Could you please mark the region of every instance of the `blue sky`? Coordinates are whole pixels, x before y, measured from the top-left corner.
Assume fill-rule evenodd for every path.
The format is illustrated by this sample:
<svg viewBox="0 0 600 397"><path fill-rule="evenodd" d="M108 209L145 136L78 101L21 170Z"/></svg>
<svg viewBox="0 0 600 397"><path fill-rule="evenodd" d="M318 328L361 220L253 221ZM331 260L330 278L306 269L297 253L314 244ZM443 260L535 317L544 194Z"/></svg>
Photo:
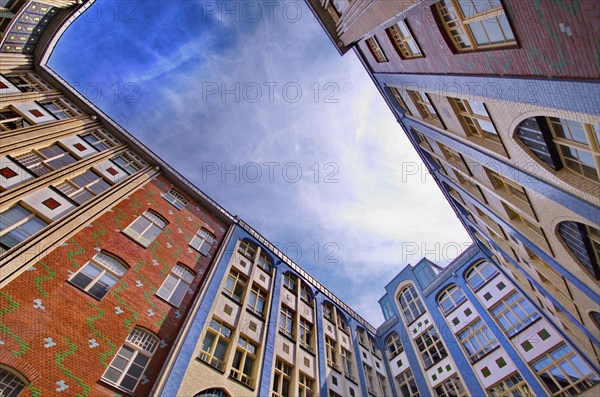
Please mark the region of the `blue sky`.
<svg viewBox="0 0 600 397"><path fill-rule="evenodd" d="M48 65L167 162L232 213L239 215L373 324L381 324L382 317L376 303L388 281L408 263L414 264L423 256L445 265L470 243L470 239L431 178L354 53L341 58L303 1L277 2L227 1L223 2L177 1L98 1L63 35Z"/></svg>

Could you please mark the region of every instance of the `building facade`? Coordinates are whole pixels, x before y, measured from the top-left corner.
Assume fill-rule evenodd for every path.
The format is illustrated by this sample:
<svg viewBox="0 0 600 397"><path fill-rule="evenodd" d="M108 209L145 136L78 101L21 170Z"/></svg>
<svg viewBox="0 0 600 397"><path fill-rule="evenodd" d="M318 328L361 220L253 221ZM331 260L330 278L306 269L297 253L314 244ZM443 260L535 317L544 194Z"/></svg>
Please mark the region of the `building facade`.
<svg viewBox="0 0 600 397"><path fill-rule="evenodd" d="M461 395L484 396L597 395L600 379L589 358L580 352L565 332L555 326L554 322L534 306L530 296L519 288L501 268L490 262L474 244L442 271L436 265L425 259L413 266L406 267L385 287L386 293L379 301L387 321L378 328L378 335L387 348L387 364L398 396L457 396Z"/></svg>
<svg viewBox="0 0 600 397"><path fill-rule="evenodd" d="M68 395L329 396L484 395L565 395L597 393L599 359L598 226L599 99L597 58L593 57L597 27L590 19L599 12L595 2L507 1L307 1L342 54L353 48L482 253L472 247L445 271L426 260L402 272L387 287L381 304L387 321L377 330L244 222L228 213L62 80L45 65L62 32L93 3L62 0L0 1L0 393L12 396Z"/></svg>
<svg viewBox="0 0 600 397"><path fill-rule="evenodd" d="M592 1L434 0L380 1L355 0L351 1L307 1L341 54L353 49L424 162L423 174L431 174L474 240L491 259L505 267L516 284L533 296L536 308L554 318L556 325L570 336L598 370L600 363L600 196L600 67L595 48L599 35L596 19L600 7Z"/></svg>

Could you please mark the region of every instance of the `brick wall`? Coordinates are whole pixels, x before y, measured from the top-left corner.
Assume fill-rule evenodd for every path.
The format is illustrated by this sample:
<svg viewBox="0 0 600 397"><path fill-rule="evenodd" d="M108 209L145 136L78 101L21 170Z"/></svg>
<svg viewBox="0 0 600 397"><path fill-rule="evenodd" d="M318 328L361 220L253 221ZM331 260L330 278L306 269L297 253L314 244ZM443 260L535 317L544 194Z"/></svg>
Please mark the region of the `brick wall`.
<svg viewBox="0 0 600 397"><path fill-rule="evenodd" d="M211 216L209 212L191 203L181 212L160 196L171 188L168 181L160 177L143 187L42 259L22 275L0 291L0 361L8 365L21 360L31 365L30 372L42 375L31 380L30 396L40 392L44 395L109 395L116 390L98 380L134 326L144 327L156 334L162 340L145 373L146 379L136 389L135 395L148 395L180 328L197 290L226 231L227 225ZM130 268L100 302L69 283L69 277L101 250L105 250L121 258ZM184 264L197 274L191 289L178 309L154 295L176 262ZM152 244L146 249L120 232L148 208L162 215L169 223ZM217 240L206 257L189 247L188 243L200 227L206 227L215 233Z"/></svg>

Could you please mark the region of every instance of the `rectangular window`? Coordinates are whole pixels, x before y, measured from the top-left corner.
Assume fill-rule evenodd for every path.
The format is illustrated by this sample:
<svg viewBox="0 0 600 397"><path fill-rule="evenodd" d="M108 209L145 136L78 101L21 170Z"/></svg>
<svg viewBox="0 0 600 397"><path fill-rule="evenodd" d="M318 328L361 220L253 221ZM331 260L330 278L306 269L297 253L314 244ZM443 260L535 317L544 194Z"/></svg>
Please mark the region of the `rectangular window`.
<svg viewBox="0 0 600 397"><path fill-rule="evenodd" d="M254 367L256 360L256 347L248 338L241 336L238 340L238 345L234 356L230 373L231 377L253 388L255 383L254 374Z"/></svg>
<svg viewBox="0 0 600 397"><path fill-rule="evenodd" d="M466 351L471 362L473 363L498 346L498 342L486 324L480 318L467 328L459 333L458 337Z"/></svg>
<svg viewBox="0 0 600 397"><path fill-rule="evenodd" d="M354 368L352 354L350 351L342 347L341 350L341 354L343 370L346 375L346 376L350 377L350 379L354 380Z"/></svg>
<svg viewBox="0 0 600 397"><path fill-rule="evenodd" d="M458 376L455 376L438 385L435 389L436 397L459 397L466 396L467 393L463 385Z"/></svg>
<svg viewBox="0 0 600 397"><path fill-rule="evenodd" d="M313 397L314 384L314 380L308 376L301 372L300 372L299 376L298 387L298 397Z"/></svg>
<svg viewBox="0 0 600 397"><path fill-rule="evenodd" d="M459 120L465 129L468 135L475 136L492 141L496 143L501 143L500 138L484 104L476 101L471 100L448 97L448 100L453 108Z"/></svg>
<svg viewBox="0 0 600 397"><path fill-rule="evenodd" d="M96 196L109 189L112 186L92 170L89 170L80 175L67 180L55 186L60 192L66 195L78 204L82 205L91 200Z"/></svg>
<svg viewBox="0 0 600 397"><path fill-rule="evenodd" d="M584 362L580 356L573 351L570 347L563 343L557 348L546 354L532 363L532 365L538 376L550 391L552 396L572 396L577 395L592 387L600 382L598 375Z"/></svg>
<svg viewBox="0 0 600 397"><path fill-rule="evenodd" d="M130 151L126 152L111 159L117 165L131 175L140 170L147 165L141 158Z"/></svg>
<svg viewBox="0 0 600 397"><path fill-rule="evenodd" d="M442 342L435 328L433 326L415 339L415 342L421 355L425 368L428 369L433 365L440 361L448 355Z"/></svg>
<svg viewBox="0 0 600 397"><path fill-rule="evenodd" d="M223 288L223 293L230 297L237 302L240 303L242 302L245 291L247 284L247 278L236 270L231 269L228 275Z"/></svg>
<svg viewBox="0 0 600 397"><path fill-rule="evenodd" d="M313 326L306 320L300 317L299 322L299 341L302 346L310 351L313 351L312 345L313 335Z"/></svg>
<svg viewBox="0 0 600 397"><path fill-rule="evenodd" d="M453 44L454 49L459 52L467 52L484 49L497 49L509 47L516 45L516 41L500 1L496 0L443 0L435 4L435 6L446 32Z"/></svg>
<svg viewBox="0 0 600 397"><path fill-rule="evenodd" d="M206 334L202 343L201 350L199 357L201 360L218 369L223 370L226 356L230 341L232 330L217 320L212 319L207 329Z"/></svg>
<svg viewBox="0 0 600 397"><path fill-rule="evenodd" d="M102 151L120 144L120 142L113 137L113 136L103 129L98 129L92 132L82 135L81 134L81 138L97 150Z"/></svg>
<svg viewBox="0 0 600 397"><path fill-rule="evenodd" d="M528 385L519 373L515 372L487 390L490 395L494 397L511 397L515 396L526 397L535 397L534 393L530 389Z"/></svg>
<svg viewBox="0 0 600 397"><path fill-rule="evenodd" d="M53 145L16 156L14 157L19 163L37 176L41 176L50 172L64 167L77 161L73 156L57 144L53 144Z"/></svg>
<svg viewBox="0 0 600 397"><path fill-rule="evenodd" d="M398 384L399 395L403 397L421 397L417 387L416 382L412 373L411 369L408 369L400 374L395 378Z"/></svg>
<svg viewBox="0 0 600 397"><path fill-rule="evenodd" d="M294 339L294 320L295 314L292 310L287 307L282 305L280 312L279 323L279 328L280 332L290 338Z"/></svg>
<svg viewBox="0 0 600 397"><path fill-rule="evenodd" d="M338 365L337 354L337 344L334 340L327 336L325 336L326 355L327 363L329 366L335 369L339 369Z"/></svg>
<svg viewBox="0 0 600 397"><path fill-rule="evenodd" d="M426 121L441 128L444 128L442 121L436 109L432 103L430 96L426 93L422 94L417 91L407 90L407 92L414 104L416 106L421 118Z"/></svg>
<svg viewBox="0 0 600 397"><path fill-rule="evenodd" d="M11 108L7 107L7 108L0 109L0 131L9 131L27 127L31 125L19 114L15 112Z"/></svg>
<svg viewBox="0 0 600 397"><path fill-rule="evenodd" d="M378 395L378 394L375 387L373 375L373 371L371 367L363 363L363 367L366 383L368 393L375 396Z"/></svg>
<svg viewBox="0 0 600 397"><path fill-rule="evenodd" d="M273 385L271 397L290 397L290 387L292 379L291 377L292 369L288 364L277 358L276 360L275 369L273 377Z"/></svg>
<svg viewBox="0 0 600 397"><path fill-rule="evenodd" d="M46 110L53 114L56 118L60 120L78 116L79 115L83 114L74 104L65 98L50 100L39 102Z"/></svg>
<svg viewBox="0 0 600 397"><path fill-rule="evenodd" d="M539 318L541 316L528 301L519 292L515 292L504 299L491 309L493 315L499 323L508 336L512 336Z"/></svg>
<svg viewBox="0 0 600 397"><path fill-rule="evenodd" d="M364 40L374 58L379 63L388 62L388 60L380 46L375 36L374 36Z"/></svg>
<svg viewBox="0 0 600 397"><path fill-rule="evenodd" d="M254 284L249 294L248 303L247 308L262 318L264 316L264 312L266 304L267 297L267 293L263 291L260 287Z"/></svg>
<svg viewBox="0 0 600 397"><path fill-rule="evenodd" d="M45 227L48 223L41 219L37 216L19 205L0 213L0 254L1 254L33 235Z"/></svg>
<svg viewBox="0 0 600 397"><path fill-rule="evenodd" d="M521 203L528 208L531 208L531 206L526 193L523 187L516 183L503 176L502 176L488 168L484 167L484 169L494 188L501 190L505 192L516 199Z"/></svg>
<svg viewBox="0 0 600 397"><path fill-rule="evenodd" d="M24 75L9 75L5 76L7 80L11 82L15 86L22 92L38 92L50 90L53 88L38 76L33 74L28 73Z"/></svg>
<svg viewBox="0 0 600 397"><path fill-rule="evenodd" d="M403 98L399 89L395 87L391 86L388 86L394 97L399 106L404 110L410 115L411 113L409 110L407 105Z"/></svg>
<svg viewBox="0 0 600 397"><path fill-rule="evenodd" d="M406 23L405 20L400 20L395 24L386 29L388 36L393 44L399 55L403 59L410 59L424 57L418 45Z"/></svg>

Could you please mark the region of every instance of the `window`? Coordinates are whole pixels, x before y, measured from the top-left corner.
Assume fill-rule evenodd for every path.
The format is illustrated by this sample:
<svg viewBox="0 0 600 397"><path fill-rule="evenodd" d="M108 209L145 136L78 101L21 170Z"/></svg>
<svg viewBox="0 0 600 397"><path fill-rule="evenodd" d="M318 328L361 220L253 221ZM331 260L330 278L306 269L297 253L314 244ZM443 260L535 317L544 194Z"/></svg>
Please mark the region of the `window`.
<svg viewBox="0 0 600 397"><path fill-rule="evenodd" d="M312 351L313 329L313 325L306 320L300 317L299 322L299 339L301 346L302 346L311 351Z"/></svg>
<svg viewBox="0 0 600 397"><path fill-rule="evenodd" d="M365 331L362 329L357 329L357 335L359 344L363 346L368 348L368 343Z"/></svg>
<svg viewBox="0 0 600 397"><path fill-rule="evenodd" d="M165 280L157 293L157 295L175 306L179 306L191 284L195 276L193 272L184 266L177 264L173 268Z"/></svg>
<svg viewBox="0 0 600 397"><path fill-rule="evenodd" d="M214 235L207 230L202 227L196 234L191 241L189 245L193 248L200 252L201 254L206 256L209 252L212 245L216 239Z"/></svg>
<svg viewBox="0 0 600 397"><path fill-rule="evenodd" d="M512 209L505 201L501 201L503 207L507 214L509 219L511 220L513 224L517 223L518 224L533 232L540 237L544 237L542 229L517 212Z"/></svg>
<svg viewBox="0 0 600 397"><path fill-rule="evenodd" d="M527 384L519 373L515 372L509 376L487 390L489 394L493 397L514 397L518 396L521 397L535 397Z"/></svg>
<svg viewBox="0 0 600 397"><path fill-rule="evenodd" d="M256 359L256 347L247 337L240 336L238 339L238 345L233 359L232 368L230 372L230 376L239 381L251 387L254 387L254 366Z"/></svg>
<svg viewBox="0 0 600 397"><path fill-rule="evenodd" d="M400 340L400 338L396 332L391 333L386 339L386 346L388 351L388 355L390 360L392 359L404 351L403 345L402 344Z"/></svg>
<svg viewBox="0 0 600 397"><path fill-rule="evenodd" d="M267 293L260 288L260 287L255 284L253 284L252 288L249 294L248 303L247 308L262 318L264 315L264 311L266 303L267 297Z"/></svg>
<svg viewBox="0 0 600 397"><path fill-rule="evenodd" d="M343 332L347 334L349 333L349 327L347 323L342 314L338 312L337 314L337 318L338 328Z"/></svg>
<svg viewBox="0 0 600 397"><path fill-rule="evenodd" d="M363 364L363 368L365 376L366 384L368 393L373 395L377 395L374 382L373 376L373 372L372 368L364 363Z"/></svg>
<svg viewBox="0 0 600 397"><path fill-rule="evenodd" d="M573 396L579 394L592 387L600 382L598 375L567 345L561 344L559 347L544 355L532 363L532 365L538 376L551 393L552 396Z"/></svg>
<svg viewBox="0 0 600 397"><path fill-rule="evenodd" d="M333 308L330 304L326 303L325 302L322 306L323 310L323 316L326 320L327 319L332 322L334 321L333 318Z"/></svg>
<svg viewBox="0 0 600 397"><path fill-rule="evenodd" d="M103 252L100 252L95 256L75 273L69 280L73 284L97 299L102 299L106 294L127 271L127 267L118 259Z"/></svg>
<svg viewBox="0 0 600 397"><path fill-rule="evenodd" d="M218 369L223 370L226 356L230 341L232 330L219 321L212 319L207 329L206 334L202 343L201 350L199 357L201 360Z"/></svg>
<svg viewBox="0 0 600 397"><path fill-rule="evenodd" d="M353 367L354 369L353 362L352 353L348 350L342 347L341 350L341 356L344 373L352 379L354 379L354 372Z"/></svg>
<svg viewBox="0 0 600 397"><path fill-rule="evenodd" d="M403 98L399 89L395 87L391 86L389 86L389 88L396 101L400 107L410 115L411 114L406 103Z"/></svg>
<svg viewBox="0 0 600 397"><path fill-rule="evenodd" d="M424 57L418 45L406 23L405 20L401 20L385 30L388 35L400 57L403 59L410 59Z"/></svg>
<svg viewBox="0 0 600 397"><path fill-rule="evenodd" d="M490 310L508 336L512 336L539 318L539 314L527 300L519 292L514 292Z"/></svg>
<svg viewBox="0 0 600 397"><path fill-rule="evenodd" d="M177 209L182 210L188 203L187 199L184 196L178 192L172 189L170 189L166 194L162 194L162 197L167 201L177 208Z"/></svg>
<svg viewBox="0 0 600 397"><path fill-rule="evenodd" d="M82 205L91 200L96 196L109 189L112 186L100 176L90 169L82 174L73 178L67 180L55 186L58 190L69 197L78 204Z"/></svg>
<svg viewBox="0 0 600 397"><path fill-rule="evenodd" d="M589 314L589 315L593 322L596 327L600 330L600 312L596 311L591 311Z"/></svg>
<svg viewBox="0 0 600 397"><path fill-rule="evenodd" d="M300 298L307 304L312 307L313 304L312 293L307 285L301 282L300 287Z"/></svg>
<svg viewBox="0 0 600 397"><path fill-rule="evenodd" d="M471 100L448 97L448 101L449 101L461 123L465 129L468 135L475 136L485 139L491 140L500 144L500 138L483 103Z"/></svg>
<svg viewBox="0 0 600 397"><path fill-rule="evenodd" d="M571 120L552 117L547 117L547 121L553 136L553 141L557 146L560 157L565 167L587 178L596 182L600 181L600 125L596 125L581 123Z"/></svg>
<svg viewBox="0 0 600 397"><path fill-rule="evenodd" d="M64 98L61 99L50 100L39 102L40 106L41 105L48 111L54 115L58 119L65 119L78 116L83 113L72 103L68 100Z"/></svg>
<svg viewBox="0 0 600 397"><path fill-rule="evenodd" d="M131 332L117 354L113 359L103 375L102 379L118 388L127 392L133 392L152 357L159 343L159 339L150 332L136 326Z"/></svg>
<svg viewBox="0 0 600 397"><path fill-rule="evenodd" d="M156 213L150 211L146 211L141 215L124 230L124 233L145 247L148 247L156 238L167 225L166 221Z"/></svg>
<svg viewBox="0 0 600 397"><path fill-rule="evenodd" d="M117 165L130 175L142 169L147 164L131 151L127 151L127 152L117 156L111 159Z"/></svg>
<svg viewBox="0 0 600 397"><path fill-rule="evenodd" d="M468 283L474 290L478 289L499 273L497 269L489 262L485 261L476 265L467 273L466 278Z"/></svg>
<svg viewBox="0 0 600 397"><path fill-rule="evenodd" d="M97 150L102 151L120 144L111 134L102 129L98 129L92 132L82 135L81 134L81 138Z"/></svg>
<svg viewBox="0 0 600 397"><path fill-rule="evenodd" d="M327 365L335 369L338 369L337 350L337 344L334 340L327 336L325 336L326 357L327 361Z"/></svg>
<svg viewBox="0 0 600 397"><path fill-rule="evenodd" d="M228 275L223 288L223 292L237 302L240 303L242 302L246 287L247 283L247 278L236 270L231 269Z"/></svg>
<svg viewBox="0 0 600 397"><path fill-rule="evenodd" d="M413 285L409 285L403 289L400 295L399 299L402 310L408 324L410 324L424 313L425 309L422 302L415 289Z"/></svg>
<svg viewBox="0 0 600 397"><path fill-rule="evenodd" d="M265 252L261 250L257 263L259 268L263 269L263 270L269 274L271 274L273 266L273 261L270 256L268 256Z"/></svg>
<svg viewBox="0 0 600 397"><path fill-rule="evenodd" d="M45 227L47 223L34 214L19 205L0 213L0 254L1 254L25 240Z"/></svg>
<svg viewBox="0 0 600 397"><path fill-rule="evenodd" d="M466 52L489 48L498 49L516 46L516 41L503 8L499 0L443 0L435 4L437 11L446 32L452 43L455 50L459 52Z"/></svg>
<svg viewBox="0 0 600 397"><path fill-rule="evenodd" d="M61 168L78 161L65 150L57 144L52 145L41 149L34 150L30 152L16 156L14 157L18 162L37 176L40 176Z"/></svg>
<svg viewBox="0 0 600 397"><path fill-rule="evenodd" d="M273 385L271 397L287 397L290 395L291 375L292 370L288 364L277 358L276 361L274 374L273 379Z"/></svg>
<svg viewBox="0 0 600 397"><path fill-rule="evenodd" d="M294 339L294 318L295 314L292 310L285 306L282 306L280 311L279 324L279 330L285 335L290 338Z"/></svg>
<svg viewBox="0 0 600 397"><path fill-rule="evenodd" d="M449 313L465 301L466 297L462 291L458 286L454 285L442 293L439 298L439 304L442 310L445 314Z"/></svg>
<svg viewBox="0 0 600 397"><path fill-rule="evenodd" d="M407 369L407 370L401 373L395 378L398 384L399 396L404 397L421 397L419 392L413 375L411 369Z"/></svg>
<svg viewBox="0 0 600 397"><path fill-rule="evenodd" d="M380 46L375 36L374 36L365 40L365 42L371 53L375 59L378 63L388 62L388 60Z"/></svg>
<svg viewBox="0 0 600 397"><path fill-rule="evenodd" d="M332 3L338 15L341 16L343 13L348 7L350 3L350 0L332 0L331 4Z"/></svg>
<svg viewBox="0 0 600 397"><path fill-rule="evenodd" d="M495 189L501 190L509 194L511 197L516 199L527 207L531 208L527 195L523 187L512 181L500 175L493 171L488 168L484 167L486 173Z"/></svg>
<svg viewBox="0 0 600 397"><path fill-rule="evenodd" d="M438 385L435 389L436 397L459 397L467 395L466 391L462 383L458 377L455 376Z"/></svg>
<svg viewBox="0 0 600 397"><path fill-rule="evenodd" d="M299 373L298 390L298 397L313 397L314 384L314 380L305 374L301 372Z"/></svg>
<svg viewBox="0 0 600 397"><path fill-rule="evenodd" d="M25 377L19 374L11 368L7 367L3 365L0 365L0 395L4 397L18 397L25 388L29 382L27 381Z"/></svg>
<svg viewBox="0 0 600 397"><path fill-rule="evenodd" d="M11 82L15 86L22 92L39 92L53 89L38 76L33 74L27 74L25 75L19 75L5 76L7 80Z"/></svg>
<svg viewBox="0 0 600 397"><path fill-rule="evenodd" d="M498 346L498 342L486 324L480 319L480 318L467 328L459 333L458 337L466 351L472 364L480 358L484 356L489 352Z"/></svg>
<svg viewBox="0 0 600 397"><path fill-rule="evenodd" d="M568 249L577 259L583 266L588 273L600 281L600 230L592 226L576 222L569 221L565 221L558 224L558 234L566 245Z"/></svg>
<svg viewBox="0 0 600 397"><path fill-rule="evenodd" d="M447 356L447 352L434 327L431 327L421 335L415 339L416 344L423 360L425 368L427 369Z"/></svg>
<svg viewBox="0 0 600 397"><path fill-rule="evenodd" d="M431 101L430 96L426 93L422 95L421 93L417 91L407 90L407 92L417 109L422 119L430 122L438 126L444 128L440 117Z"/></svg>
<svg viewBox="0 0 600 397"><path fill-rule="evenodd" d="M293 274L289 273L285 273L283 279L283 286L294 292L296 291L296 278Z"/></svg>
<svg viewBox="0 0 600 397"><path fill-rule="evenodd" d="M257 250L257 245L247 240L242 240L244 241L241 241L238 248L238 252L240 253L247 258L251 260L253 260Z"/></svg>
<svg viewBox="0 0 600 397"><path fill-rule="evenodd" d="M201 392L195 395L194 397L230 397L228 393L222 389L218 389L212 388L214 389L209 389Z"/></svg>
<svg viewBox="0 0 600 397"><path fill-rule="evenodd" d="M21 116L10 108L4 108L0 110L0 131L9 131L27 127L31 125Z"/></svg>
<svg viewBox="0 0 600 397"><path fill-rule="evenodd" d="M385 377L379 373L377 371L377 378L379 386L381 393L382 396L388 396L389 394L387 388L387 381Z"/></svg>

